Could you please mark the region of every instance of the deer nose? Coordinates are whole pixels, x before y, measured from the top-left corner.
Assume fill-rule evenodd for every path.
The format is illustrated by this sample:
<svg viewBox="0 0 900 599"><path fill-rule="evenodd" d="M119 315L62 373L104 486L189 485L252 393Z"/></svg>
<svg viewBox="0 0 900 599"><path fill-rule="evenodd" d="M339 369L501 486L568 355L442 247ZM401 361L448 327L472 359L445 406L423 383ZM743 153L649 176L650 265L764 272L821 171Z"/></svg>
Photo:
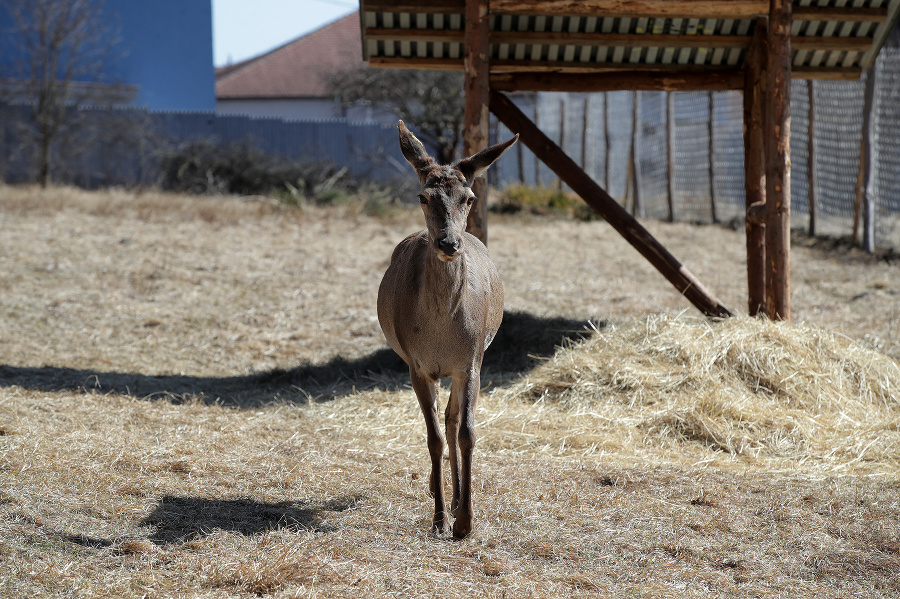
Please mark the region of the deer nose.
<svg viewBox="0 0 900 599"><path fill-rule="evenodd" d="M451 256L455 255L459 251L460 245L460 241L457 239L444 238L438 240L437 243L438 248L445 254Z"/></svg>

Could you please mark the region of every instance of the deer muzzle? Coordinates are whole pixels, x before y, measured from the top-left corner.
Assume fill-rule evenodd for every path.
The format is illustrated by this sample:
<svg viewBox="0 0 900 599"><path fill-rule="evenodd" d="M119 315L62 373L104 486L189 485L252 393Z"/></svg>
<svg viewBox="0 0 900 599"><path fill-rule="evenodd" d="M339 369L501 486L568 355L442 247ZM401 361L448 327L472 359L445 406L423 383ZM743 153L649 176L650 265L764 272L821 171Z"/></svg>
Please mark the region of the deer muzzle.
<svg viewBox="0 0 900 599"><path fill-rule="evenodd" d="M453 262L460 255L462 244L460 239L458 238L448 236L435 241L435 251L439 260L446 262Z"/></svg>

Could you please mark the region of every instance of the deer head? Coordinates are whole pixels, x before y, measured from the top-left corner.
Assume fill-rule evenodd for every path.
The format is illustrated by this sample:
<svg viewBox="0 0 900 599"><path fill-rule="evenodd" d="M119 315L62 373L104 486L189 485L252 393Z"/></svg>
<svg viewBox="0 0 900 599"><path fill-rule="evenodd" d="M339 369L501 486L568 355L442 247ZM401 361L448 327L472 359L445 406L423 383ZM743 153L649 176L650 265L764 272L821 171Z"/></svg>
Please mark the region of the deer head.
<svg viewBox="0 0 900 599"><path fill-rule="evenodd" d="M428 154L423 145L407 128L401 119L398 126L401 151L418 175L422 188L419 198L425 215L426 225L433 250L441 261L452 262L464 251L465 230L468 214L477 199L471 188L472 181L483 173L508 149L517 141L518 135L507 141L487 148L452 165L440 165Z"/></svg>

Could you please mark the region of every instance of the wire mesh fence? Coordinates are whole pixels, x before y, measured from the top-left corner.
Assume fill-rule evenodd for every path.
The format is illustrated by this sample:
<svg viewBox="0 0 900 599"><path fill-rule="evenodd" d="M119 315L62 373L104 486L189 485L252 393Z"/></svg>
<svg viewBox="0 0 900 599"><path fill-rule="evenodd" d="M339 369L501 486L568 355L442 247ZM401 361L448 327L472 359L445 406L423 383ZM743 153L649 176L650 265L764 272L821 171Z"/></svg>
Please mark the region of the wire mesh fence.
<svg viewBox="0 0 900 599"><path fill-rule="evenodd" d="M741 92L643 92L611 92L594 94L554 93L514 96L514 102L619 202L639 216L683 221L722 222L743 218L745 207L743 125L743 101ZM793 81L791 92L791 195L792 227L808 228L810 213L810 144L809 93L814 94L813 147L815 155L816 234L843 237L852 235L856 213L861 137L864 124L863 99L867 74L858 81ZM900 48L885 48L878 59L874 113L875 181L874 239L877 246L900 248ZM539 164L529 150L519 145L516 159L503 161L493 167L493 181L501 187L516 182L539 186L559 185L558 179L545 165ZM511 135L501 124L493 124L492 141ZM633 140L637 140L636 158L631 157ZM635 105L638 117L635 132Z"/></svg>

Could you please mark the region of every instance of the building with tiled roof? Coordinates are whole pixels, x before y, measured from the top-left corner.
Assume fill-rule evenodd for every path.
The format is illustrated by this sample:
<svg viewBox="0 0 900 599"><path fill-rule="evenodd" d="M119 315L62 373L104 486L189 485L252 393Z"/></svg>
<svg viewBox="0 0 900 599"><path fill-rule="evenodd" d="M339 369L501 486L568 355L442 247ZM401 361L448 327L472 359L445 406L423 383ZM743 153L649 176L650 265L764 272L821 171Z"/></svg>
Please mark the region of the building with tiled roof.
<svg viewBox="0 0 900 599"><path fill-rule="evenodd" d="M345 116L329 90L329 76L339 70L364 67L360 41L361 37L359 12L354 12L262 55L237 63L216 69L216 111L220 114L236 114L254 117L273 117L296 120L328 119Z"/></svg>

